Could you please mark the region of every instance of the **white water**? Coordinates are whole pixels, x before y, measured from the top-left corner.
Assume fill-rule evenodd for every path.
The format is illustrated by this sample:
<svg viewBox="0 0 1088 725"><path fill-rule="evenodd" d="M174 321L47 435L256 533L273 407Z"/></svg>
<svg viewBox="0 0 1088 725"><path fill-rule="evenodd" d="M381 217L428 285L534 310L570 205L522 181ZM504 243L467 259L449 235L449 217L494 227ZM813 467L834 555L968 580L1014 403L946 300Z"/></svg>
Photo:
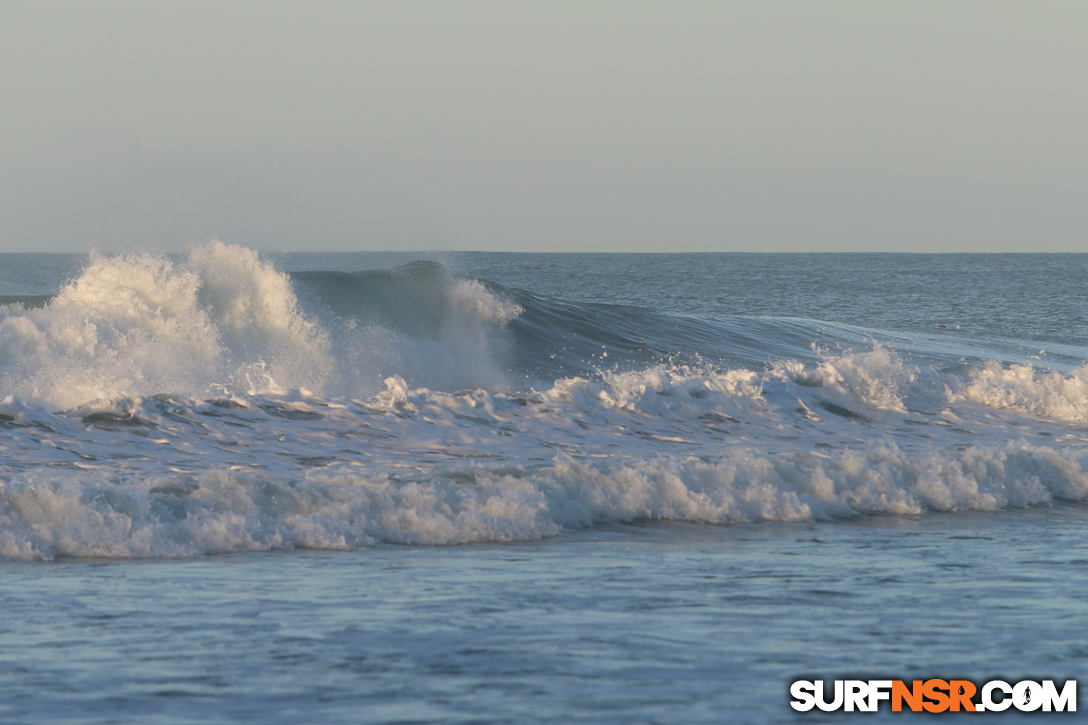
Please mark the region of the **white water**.
<svg viewBox="0 0 1088 725"><path fill-rule="evenodd" d="M65 556L166 557L284 548L352 549L376 543L433 544L536 539L603 522L670 520L710 523L821 520L867 513L920 514L926 511L997 510L1088 498L1088 451L1082 447L1086 432L1043 421L1026 437L1004 443L1011 429L971 403L933 415L907 410L883 387L875 393L878 406L830 374L847 363L831 360L805 376L802 386L789 377L733 370L720 374L658 369L615 375L599 384L571 378L527 399L479 391L454 394L409 389L400 378L389 379L387 391L366 400L329 400L299 393L269 391L213 401L123 398L53 415L12 402L0 409L10 420L3 445L7 474L0 486L0 556L32 559ZM1053 448L1055 433L1065 436L1067 446ZM885 352L876 352L880 366L888 365Z"/></svg>
<svg viewBox="0 0 1088 725"><path fill-rule="evenodd" d="M383 329L357 329L349 323L329 331L302 313L290 279L249 249L213 242L195 246L184 261L176 262L159 255L92 256L84 271L62 289L45 308L0 307L0 392L51 409L69 409L92 400L165 393L199 398L272 389L302 388L330 395L350 395L379 389L381 377L368 367L384 366L434 387L503 386L506 378L494 365L490 331L520 314L518 306L498 300L474 280L446 280L445 301L449 308L440 337L430 341L411 340Z"/></svg>
<svg viewBox="0 0 1088 725"><path fill-rule="evenodd" d="M212 242L175 261L154 255L97 256L43 308L7 307L0 315L0 454L0 557L47 560L58 556L170 557L285 548L352 549L379 543L436 544L537 539L604 522L671 520L706 523L825 520L867 514L920 515L928 511L994 511L1088 498L1087 368L1064 373L991 363L940 369L906 362L902 355L873 341L862 351L816 351L816 362L775 360L759 368L663 365L601 371L595 378L566 377L535 391L512 392L507 362L515 352L504 329L523 309L474 281L442 273L426 282L436 287L438 327L425 337L303 310L290 279L247 249Z"/></svg>

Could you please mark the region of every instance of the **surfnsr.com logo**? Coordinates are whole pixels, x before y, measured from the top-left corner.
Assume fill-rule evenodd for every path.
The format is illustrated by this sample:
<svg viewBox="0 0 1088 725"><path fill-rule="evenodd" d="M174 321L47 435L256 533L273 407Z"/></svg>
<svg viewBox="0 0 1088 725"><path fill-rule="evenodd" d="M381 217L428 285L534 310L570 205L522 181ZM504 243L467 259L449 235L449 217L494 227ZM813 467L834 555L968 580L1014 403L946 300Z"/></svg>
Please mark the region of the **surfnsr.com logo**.
<svg viewBox="0 0 1088 725"><path fill-rule="evenodd" d="M1077 708L1077 681L1066 680L1060 690L1053 680L1032 681L1027 679L1013 685L1001 680L990 681L979 687L969 680L912 680L909 685L901 680L835 680L831 697L827 699L823 680L797 680L790 686L791 708L804 713L818 707L820 711L876 712L882 702L888 701L893 712L911 711L936 713L949 712L1001 712L1013 707L1021 712L1075 712Z"/></svg>

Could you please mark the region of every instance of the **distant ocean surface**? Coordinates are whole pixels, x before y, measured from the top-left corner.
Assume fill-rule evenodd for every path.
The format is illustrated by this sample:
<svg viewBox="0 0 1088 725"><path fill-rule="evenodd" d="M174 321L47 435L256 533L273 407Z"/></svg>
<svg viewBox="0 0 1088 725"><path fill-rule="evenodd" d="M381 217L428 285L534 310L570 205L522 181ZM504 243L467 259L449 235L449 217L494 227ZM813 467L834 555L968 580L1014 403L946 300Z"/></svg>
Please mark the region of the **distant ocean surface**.
<svg viewBox="0 0 1088 725"><path fill-rule="evenodd" d="M836 722L842 715L792 712L787 689L794 679L1082 679L1088 672L1088 255L317 253L272 255L211 241L180 255L0 254L0 612L0 722L514 723Z"/></svg>

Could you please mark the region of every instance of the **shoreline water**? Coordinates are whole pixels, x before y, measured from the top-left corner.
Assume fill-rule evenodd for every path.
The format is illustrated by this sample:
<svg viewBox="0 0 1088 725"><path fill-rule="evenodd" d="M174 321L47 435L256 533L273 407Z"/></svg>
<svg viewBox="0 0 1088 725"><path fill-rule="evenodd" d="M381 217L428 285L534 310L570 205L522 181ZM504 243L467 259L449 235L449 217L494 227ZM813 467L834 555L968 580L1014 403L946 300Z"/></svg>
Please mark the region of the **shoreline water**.
<svg viewBox="0 0 1088 725"><path fill-rule="evenodd" d="M0 564L6 648L0 715L13 722L410 722L721 722L724 717L750 722L835 721L835 715L793 713L788 706L788 682L805 677L926 677L1083 679L1088 637L1080 627L1088 578L1088 510L1079 505L1011 512L913 517L877 516L833 523L761 524L709 527L678 523L606 526L535 542L426 548L381 545L362 551L241 554L176 561L58 561L48 565Z"/></svg>

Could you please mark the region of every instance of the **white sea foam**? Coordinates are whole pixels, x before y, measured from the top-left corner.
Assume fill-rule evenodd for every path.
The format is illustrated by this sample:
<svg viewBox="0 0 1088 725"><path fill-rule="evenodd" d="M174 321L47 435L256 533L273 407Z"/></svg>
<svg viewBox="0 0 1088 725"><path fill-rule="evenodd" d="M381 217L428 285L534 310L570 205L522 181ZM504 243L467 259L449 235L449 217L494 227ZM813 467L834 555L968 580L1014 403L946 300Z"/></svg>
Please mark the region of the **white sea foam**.
<svg viewBox="0 0 1088 725"><path fill-rule="evenodd" d="M187 389L215 378L219 363L218 337L208 315L196 301L201 279L194 272L178 269L166 259L132 255L107 259L95 254L81 276L63 289L45 309L0 311L0 383L6 393L54 407L68 407L97 398L137 392L155 392L180 386Z"/></svg>
<svg viewBox="0 0 1088 725"><path fill-rule="evenodd" d="M803 386L824 388L848 395L861 402L874 407L900 411L904 410L904 397L908 388L916 379L916 371L902 361L899 356L874 342L871 350L859 353L851 352L839 355L823 354L823 361L812 370L795 361L786 361L775 364L772 369L775 374L786 377Z"/></svg>
<svg viewBox="0 0 1088 725"><path fill-rule="evenodd" d="M1088 421L1088 366L1082 366L1068 373L1039 370L1030 365L1003 366L995 362L969 368L967 380L953 379L949 380L949 398L968 400L990 407L1009 409L1046 417L1074 421Z"/></svg>
<svg viewBox="0 0 1088 725"><path fill-rule="evenodd" d="M418 386L451 389L467 387L508 388L502 327L521 312L521 308L490 293L477 280L455 280L446 271L438 281L436 318L442 320L435 338L418 339L379 327L358 328L347 323L333 335L303 313L289 278L259 258L255 251L215 241L195 246L184 261L176 262L158 255L138 254L114 256L92 255L86 268L43 308L0 307L0 392L53 408L70 408L99 398L166 393L195 396L305 388L333 396L371 393L384 377L399 374Z"/></svg>
<svg viewBox="0 0 1088 725"><path fill-rule="evenodd" d="M592 381L581 378L558 379L547 394L550 398L561 401L571 400L592 408L617 409L657 416L668 415L701 415L710 409L722 407L762 407L762 380L759 374L745 369L722 371L694 368L686 366L670 367L661 365L635 371L619 372L604 372L600 381Z"/></svg>
<svg viewBox="0 0 1088 725"><path fill-rule="evenodd" d="M196 247L181 265L156 255L91 256L88 266L44 308L0 310L0 385L6 393L51 407L67 408L99 398L160 393L208 394L215 387L245 386L264 376L288 378L293 386L319 386L327 374L327 342L322 332L301 316L288 280L269 265L260 262L252 250L214 242Z"/></svg>
<svg viewBox="0 0 1088 725"><path fill-rule="evenodd" d="M1002 443L1007 430L950 428L935 416L923 436L894 439L895 420L917 422L918 413L891 411L883 429L862 420L883 410L846 394L840 383L798 385L788 375L761 377L752 372L657 368L608 376L601 382L569 379L522 399L481 390L449 393L412 388L398 375L387 379L385 391L367 400L325 400L304 391L268 391L213 401L125 398L50 415L11 399L0 408L8 429L3 453L18 449L23 466L9 467L0 483L0 557L43 560L59 556L169 557L288 548L352 549L381 543L433 545L534 539L600 523L665 520L721 524L755 521L792 522L871 514L919 515L929 511L994 510L1088 499L1088 450L1074 445L1061 450L1025 441ZM818 414L827 394L861 412L857 417Z"/></svg>
<svg viewBox="0 0 1088 725"><path fill-rule="evenodd" d="M286 548L352 549L380 542L431 545L535 539L598 523L667 520L720 524L756 521L795 522L871 513L918 514L924 511L994 510L1088 498L1088 454L1066 455L1020 443L999 448L972 448L962 452L908 454L891 445L875 445L862 450L820 455L809 452L778 454L741 450L719 462L670 457L623 463L577 461L562 455L544 467L469 468L456 477L436 476L416 481L400 481L387 474L367 476L347 471L313 471L287 477L212 469L184 480L157 476L146 480L119 480L107 476L41 471L0 483L0 556L11 559L44 559L58 556L165 557Z"/></svg>
<svg viewBox="0 0 1088 725"><path fill-rule="evenodd" d="M260 261L255 251L215 241L192 248L187 266L199 275L198 301L214 322L225 356L236 365L256 365L272 378L294 387L306 386L320 389L332 372L327 333L301 314L296 295L287 277L273 268L271 264Z"/></svg>

